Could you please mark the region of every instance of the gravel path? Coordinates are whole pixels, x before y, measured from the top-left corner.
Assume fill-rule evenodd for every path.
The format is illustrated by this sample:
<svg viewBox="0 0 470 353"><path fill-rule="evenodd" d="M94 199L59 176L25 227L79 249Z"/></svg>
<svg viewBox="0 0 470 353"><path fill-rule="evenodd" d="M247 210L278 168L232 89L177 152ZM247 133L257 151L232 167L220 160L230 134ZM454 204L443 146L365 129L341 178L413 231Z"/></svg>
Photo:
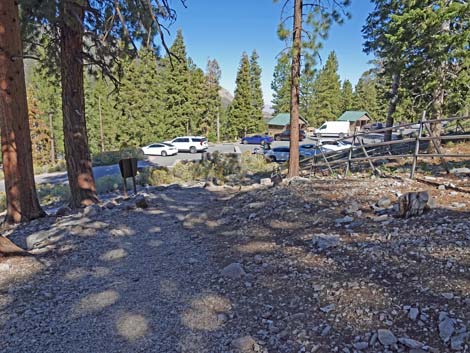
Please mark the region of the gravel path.
<svg viewBox="0 0 470 353"><path fill-rule="evenodd" d="M19 277L17 265L4 261L0 273L0 352L224 352L220 331L222 313L230 311L230 302L209 290L214 273L210 257L196 233L185 227L185 221L192 210L201 210L212 197L203 188L183 189L174 188L170 192L151 195L147 198L151 206L145 209L131 208L131 202L105 211L91 212L87 218L81 215L58 218L52 228L56 236L40 245L37 260L23 258L25 271L23 279L12 283L5 273L15 271L15 278ZM12 235L12 239L21 240L37 223ZM47 229L41 232L52 232Z"/></svg>

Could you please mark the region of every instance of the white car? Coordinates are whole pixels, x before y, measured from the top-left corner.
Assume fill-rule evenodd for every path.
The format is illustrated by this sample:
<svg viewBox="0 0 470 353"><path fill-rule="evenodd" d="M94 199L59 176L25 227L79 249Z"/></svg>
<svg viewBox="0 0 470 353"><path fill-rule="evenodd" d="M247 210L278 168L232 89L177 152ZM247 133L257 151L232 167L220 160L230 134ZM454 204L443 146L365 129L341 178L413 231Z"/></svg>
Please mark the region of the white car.
<svg viewBox="0 0 470 353"><path fill-rule="evenodd" d="M325 150L336 151L346 150L351 148L352 144L351 142L345 141L329 141L326 143L323 142L320 146L324 148Z"/></svg>
<svg viewBox="0 0 470 353"><path fill-rule="evenodd" d="M183 137L178 137L170 141L164 142L175 146L179 152L187 152L194 153L207 151L208 147L207 137L195 136L181 136Z"/></svg>
<svg viewBox="0 0 470 353"><path fill-rule="evenodd" d="M142 150L145 155L153 155L168 156L175 155L178 153L178 149L174 146L168 143L155 143L144 147L142 147Z"/></svg>

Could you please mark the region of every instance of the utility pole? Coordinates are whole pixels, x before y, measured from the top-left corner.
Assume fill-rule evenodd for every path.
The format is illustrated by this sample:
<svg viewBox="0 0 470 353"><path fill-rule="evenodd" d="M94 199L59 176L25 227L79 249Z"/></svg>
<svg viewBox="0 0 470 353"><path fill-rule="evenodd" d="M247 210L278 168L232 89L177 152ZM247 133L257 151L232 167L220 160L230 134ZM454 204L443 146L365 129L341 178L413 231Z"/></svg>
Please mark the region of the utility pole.
<svg viewBox="0 0 470 353"><path fill-rule="evenodd" d="M101 102L101 98L99 95L98 100L99 113L100 131L100 136L101 148L101 152L103 152L105 151L104 140L103 121L102 117Z"/></svg>
<svg viewBox="0 0 470 353"><path fill-rule="evenodd" d="M51 146L50 147L50 160L53 165L55 164L55 141L53 125L53 112L49 112L48 116L49 120L50 141Z"/></svg>

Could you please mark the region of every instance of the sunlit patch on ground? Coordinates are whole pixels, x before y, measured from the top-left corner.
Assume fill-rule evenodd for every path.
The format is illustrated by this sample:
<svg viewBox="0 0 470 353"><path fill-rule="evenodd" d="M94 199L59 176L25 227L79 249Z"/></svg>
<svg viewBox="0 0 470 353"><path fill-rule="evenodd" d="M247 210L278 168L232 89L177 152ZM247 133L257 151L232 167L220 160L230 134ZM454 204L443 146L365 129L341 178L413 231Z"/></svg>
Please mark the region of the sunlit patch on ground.
<svg viewBox="0 0 470 353"><path fill-rule="evenodd" d="M149 329L149 325L147 319L143 316L139 314L125 313L119 317L116 323L117 332L123 337L130 341L133 341L144 337L147 333Z"/></svg>
<svg viewBox="0 0 470 353"><path fill-rule="evenodd" d="M184 325L192 329L207 331L213 331L218 329L222 326L224 322L222 314L229 312L232 306L228 299L217 295L207 295L191 301L191 307L182 314L182 321Z"/></svg>
<svg viewBox="0 0 470 353"><path fill-rule="evenodd" d="M111 250L103 254L100 258L101 260L106 261L113 261L121 259L127 256L127 252L123 249L113 249L115 250Z"/></svg>
<svg viewBox="0 0 470 353"><path fill-rule="evenodd" d="M119 298L118 292L114 290L109 290L98 293L94 293L87 296L81 299L78 305L73 309L74 316L77 316L99 311L100 311L116 303Z"/></svg>

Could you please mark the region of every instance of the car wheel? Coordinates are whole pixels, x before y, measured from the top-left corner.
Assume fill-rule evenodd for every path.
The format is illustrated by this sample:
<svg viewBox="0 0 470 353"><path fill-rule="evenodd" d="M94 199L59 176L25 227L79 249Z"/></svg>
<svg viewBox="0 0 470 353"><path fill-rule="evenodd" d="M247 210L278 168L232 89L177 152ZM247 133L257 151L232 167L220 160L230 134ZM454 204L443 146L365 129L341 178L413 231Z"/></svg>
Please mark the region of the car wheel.
<svg viewBox="0 0 470 353"><path fill-rule="evenodd" d="M166 151L162 151L161 154L161 156L166 157L167 156L167 152Z"/></svg>
<svg viewBox="0 0 470 353"><path fill-rule="evenodd" d="M277 160L275 156L269 156L269 160L272 162L276 162Z"/></svg>
<svg viewBox="0 0 470 353"><path fill-rule="evenodd" d="M242 144L248 144L248 141L246 140L242 140Z"/></svg>
<svg viewBox="0 0 470 353"><path fill-rule="evenodd" d="M276 136L275 139L277 141L281 141L281 137L280 136Z"/></svg>
<svg viewBox="0 0 470 353"><path fill-rule="evenodd" d="M260 146L264 146L266 143L266 141L262 140L260 144L262 145Z"/></svg>
<svg viewBox="0 0 470 353"><path fill-rule="evenodd" d="M192 146L191 146L189 151L193 154L197 152L197 151L196 147Z"/></svg>

